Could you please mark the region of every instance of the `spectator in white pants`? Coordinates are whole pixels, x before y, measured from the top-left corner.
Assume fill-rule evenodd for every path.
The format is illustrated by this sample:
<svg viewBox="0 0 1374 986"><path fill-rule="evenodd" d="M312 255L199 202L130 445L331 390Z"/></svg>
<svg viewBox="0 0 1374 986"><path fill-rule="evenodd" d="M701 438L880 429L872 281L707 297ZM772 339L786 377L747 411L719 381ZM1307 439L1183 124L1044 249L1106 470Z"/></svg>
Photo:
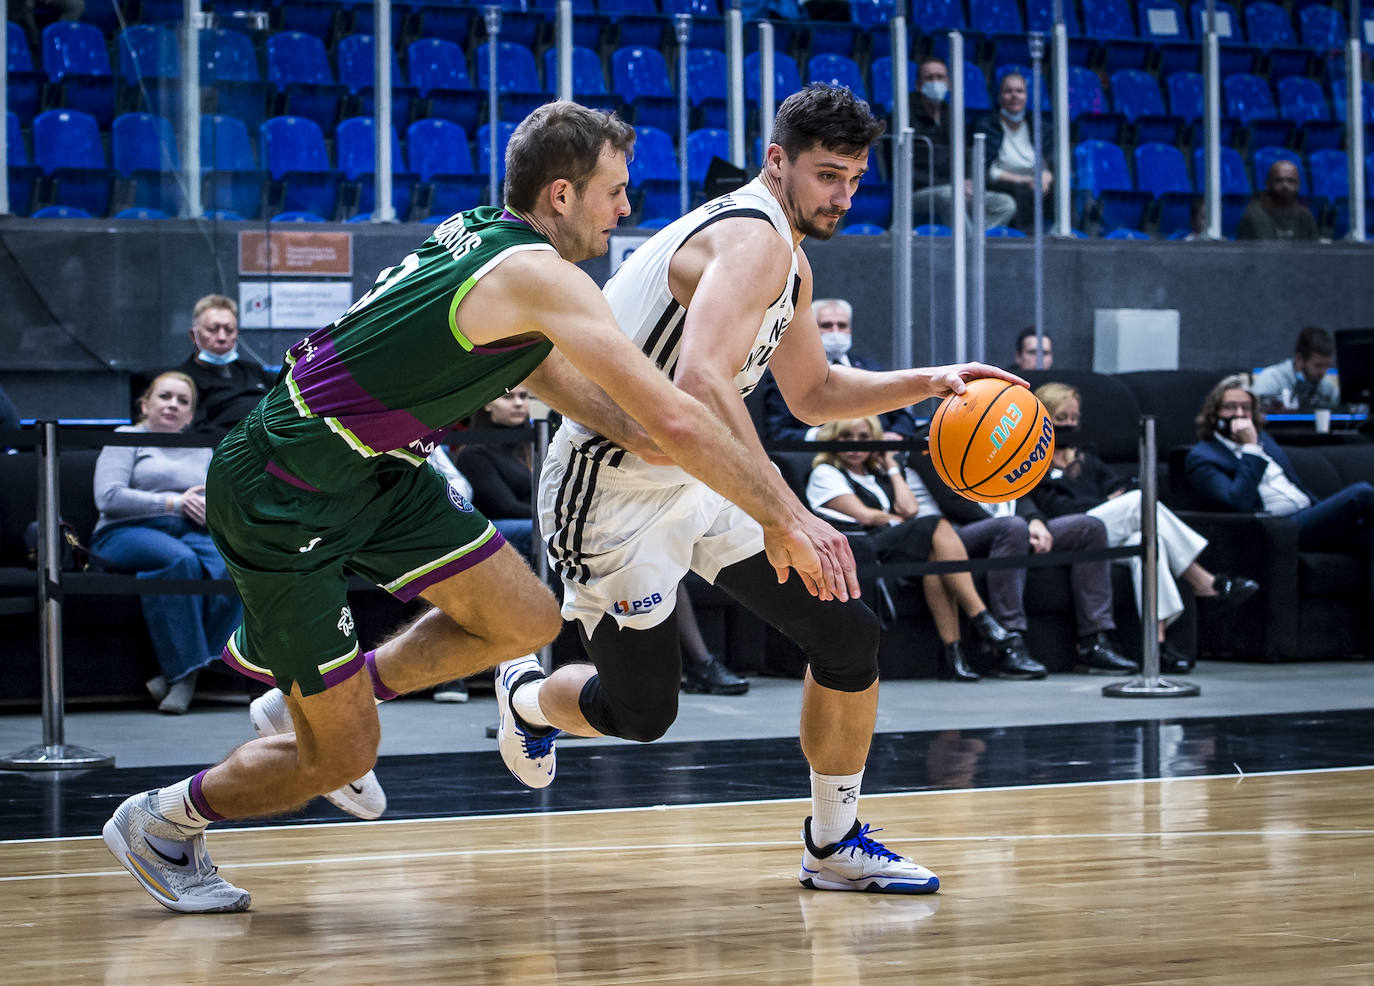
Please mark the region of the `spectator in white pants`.
<svg viewBox="0 0 1374 986"><path fill-rule="evenodd" d="M1056 430L1056 449L1049 474L1031 494L1038 507L1050 517L1082 511L1101 520L1106 529L1109 547L1137 545L1141 542L1141 491L1126 489L1127 483L1091 452L1075 446L1073 432L1079 424L1081 397L1076 389L1061 383L1047 383L1034 391L1053 419ZM1258 584L1250 579L1211 573L1196 561L1208 542L1161 503L1156 506L1156 526L1158 550L1157 583L1157 626L1162 668L1174 674L1191 670L1191 658L1165 641L1165 630L1184 610L1177 580L1186 580L1198 598L1238 604L1258 591ZM1142 596L1142 559L1129 558L1137 601Z"/></svg>

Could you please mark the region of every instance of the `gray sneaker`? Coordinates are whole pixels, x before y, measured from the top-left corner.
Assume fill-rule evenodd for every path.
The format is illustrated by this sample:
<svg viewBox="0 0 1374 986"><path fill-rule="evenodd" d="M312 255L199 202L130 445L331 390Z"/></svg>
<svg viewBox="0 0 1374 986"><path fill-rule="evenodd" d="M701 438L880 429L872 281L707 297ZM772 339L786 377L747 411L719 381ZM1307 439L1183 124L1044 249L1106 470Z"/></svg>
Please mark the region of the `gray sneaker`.
<svg viewBox="0 0 1374 986"><path fill-rule="evenodd" d="M181 829L155 811L156 791L138 794L124 801L102 829L103 840L112 854L158 902L171 910L186 913L237 912L247 910L251 904L250 894L220 878L207 850L203 831L188 839Z"/></svg>

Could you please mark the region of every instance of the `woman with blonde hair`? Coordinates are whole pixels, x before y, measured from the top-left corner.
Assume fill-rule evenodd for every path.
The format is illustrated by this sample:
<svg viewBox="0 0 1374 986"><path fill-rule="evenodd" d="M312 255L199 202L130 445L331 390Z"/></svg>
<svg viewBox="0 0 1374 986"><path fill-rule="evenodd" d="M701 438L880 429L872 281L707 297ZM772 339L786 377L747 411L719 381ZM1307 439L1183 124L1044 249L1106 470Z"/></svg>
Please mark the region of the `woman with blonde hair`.
<svg viewBox="0 0 1374 986"><path fill-rule="evenodd" d="M94 498L101 513L90 543L92 550L117 569L147 578L178 579L226 579L227 570L205 527L205 482L212 451L209 447L108 446L98 455L94 476ZM241 620L241 608L237 595L141 595L140 600L161 673L146 684L163 713L182 714L189 710L199 672L219 658L224 643ZM116 428L120 432L167 434L183 432L193 419L196 397L194 382L183 373L172 371L157 375L139 401L140 417L136 424Z"/></svg>
<svg viewBox="0 0 1374 986"><path fill-rule="evenodd" d="M938 516L918 516L919 505L892 451L824 451L815 456L805 492L811 509L842 531L864 534L876 550L878 560L893 563L966 560L968 556L960 537L946 520ZM923 593L942 643L941 670L944 677L960 681L977 681L979 676L970 668L960 644L959 610L966 613L983 644L995 651L1020 642L1020 636L1003 628L989 612L967 571L921 576ZM884 431L875 416L825 423L816 434L817 441L880 441Z"/></svg>
<svg viewBox="0 0 1374 986"><path fill-rule="evenodd" d="M1081 394L1070 385L1054 382L1041 385L1035 393L1053 419L1056 432L1056 448L1049 473L1030 495L1038 507L1050 517L1071 513L1085 513L1100 519L1106 527L1109 547L1140 543L1141 505L1140 490L1127 490L1128 484L1097 456L1077 443L1075 433L1081 417ZM1198 598L1240 603L1258 591L1258 584L1249 579L1211 573L1196 560L1208 542L1161 503L1157 505L1158 572L1158 635L1162 668L1172 673L1187 673L1192 667L1192 659L1165 642L1165 630L1184 610L1176 579L1186 580ZM1137 601L1141 597L1142 561L1137 557L1130 559Z"/></svg>

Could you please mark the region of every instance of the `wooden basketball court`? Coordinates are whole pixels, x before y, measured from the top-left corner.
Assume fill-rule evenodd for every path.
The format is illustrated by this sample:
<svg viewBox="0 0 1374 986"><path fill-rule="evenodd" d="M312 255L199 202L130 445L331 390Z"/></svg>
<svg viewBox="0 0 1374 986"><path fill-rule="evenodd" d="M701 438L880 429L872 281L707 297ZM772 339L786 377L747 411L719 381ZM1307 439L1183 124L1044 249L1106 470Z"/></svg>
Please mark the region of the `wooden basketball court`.
<svg viewBox="0 0 1374 986"><path fill-rule="evenodd" d="M573 984L1027 984L1200 983L1204 984L1374 984L1374 807L1374 768L1313 772L868 796L863 818L885 828L879 839L933 868L944 881L940 894L918 897L808 892L795 882L800 853L796 832L807 804L795 801L213 831L210 846L224 876L253 892L253 908L244 914L187 916L166 912L117 866L98 838L0 843L0 980L16 983Z"/></svg>

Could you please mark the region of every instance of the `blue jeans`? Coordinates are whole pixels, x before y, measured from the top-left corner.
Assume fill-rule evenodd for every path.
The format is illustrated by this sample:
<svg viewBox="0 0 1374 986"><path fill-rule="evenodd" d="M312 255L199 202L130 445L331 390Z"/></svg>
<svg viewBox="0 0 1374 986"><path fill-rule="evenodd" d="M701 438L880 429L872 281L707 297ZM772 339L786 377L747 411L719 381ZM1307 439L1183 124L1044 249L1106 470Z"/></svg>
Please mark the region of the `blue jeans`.
<svg viewBox="0 0 1374 986"><path fill-rule="evenodd" d="M1363 554L1371 568L1371 594L1374 595L1374 486L1362 481L1350 485L1335 494L1291 515L1299 528L1299 549L1346 554Z"/></svg>
<svg viewBox="0 0 1374 986"><path fill-rule="evenodd" d="M178 515L121 523L101 529L94 537L90 548L121 571L136 573L139 578L196 579L227 579L226 567L207 532ZM241 620L242 610L237 595L144 595L139 596L156 657L166 679L172 683L217 661L225 642Z"/></svg>
<svg viewBox="0 0 1374 986"><path fill-rule="evenodd" d="M500 519L491 521L514 549L527 559L532 559L532 518L521 518L519 519Z"/></svg>

